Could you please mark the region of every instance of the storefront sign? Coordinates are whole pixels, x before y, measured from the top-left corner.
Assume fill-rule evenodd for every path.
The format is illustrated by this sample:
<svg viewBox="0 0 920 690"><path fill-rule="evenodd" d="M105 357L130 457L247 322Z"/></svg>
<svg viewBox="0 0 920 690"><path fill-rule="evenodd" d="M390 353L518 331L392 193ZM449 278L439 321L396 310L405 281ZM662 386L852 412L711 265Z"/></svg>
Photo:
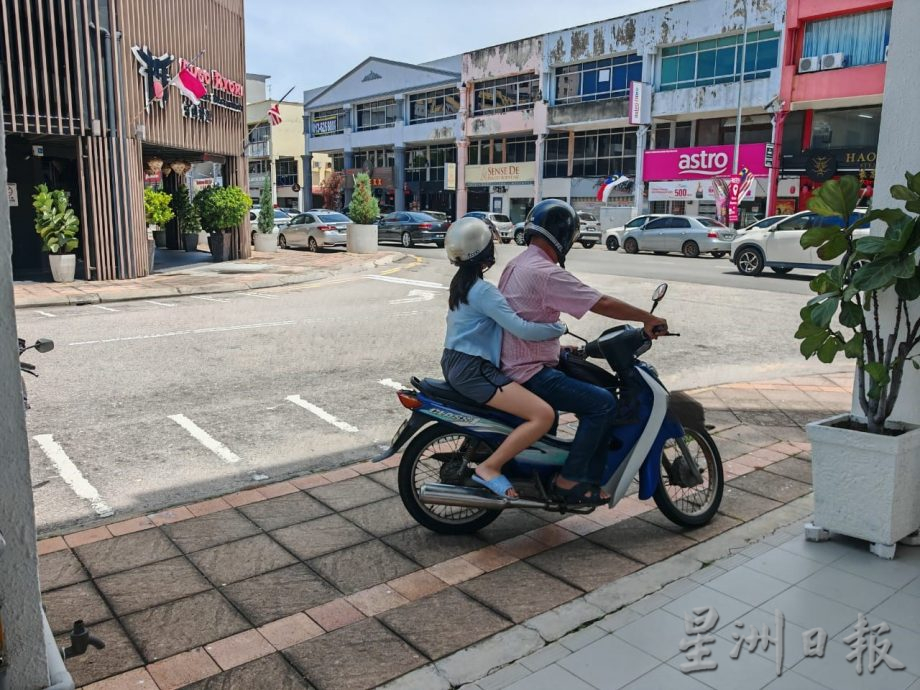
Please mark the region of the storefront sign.
<svg viewBox="0 0 920 690"><path fill-rule="evenodd" d="M178 58L178 70L186 69L207 87L210 87L210 101L214 106L224 108L236 112L243 112L243 98L244 88L242 84L226 78L216 69L209 70L193 65L183 58Z"/></svg>
<svg viewBox="0 0 920 690"><path fill-rule="evenodd" d="M194 180L194 186L196 190L200 190L214 186L215 181L214 178L209 177L207 178L199 178Z"/></svg>
<svg viewBox="0 0 920 690"><path fill-rule="evenodd" d="M651 85L640 81L632 81L629 85L630 89L629 93L628 120L630 124L637 125L646 125L651 123Z"/></svg>
<svg viewBox="0 0 920 690"><path fill-rule="evenodd" d="M815 181L820 182L840 174L875 170L877 163L877 151L873 148L838 148L834 149L810 149L801 153L782 155L782 169L784 173L805 173ZM812 176L812 172L819 176Z"/></svg>
<svg viewBox="0 0 920 690"><path fill-rule="evenodd" d="M769 168L773 168L774 164L774 154L775 148L773 144L767 144L765 148L764 167Z"/></svg>
<svg viewBox="0 0 920 690"><path fill-rule="evenodd" d="M456 174L457 170L456 163L449 163L444 163L444 190L451 191L456 190Z"/></svg>
<svg viewBox="0 0 920 690"><path fill-rule="evenodd" d="M806 161L805 168L806 175L813 180L817 182L821 182L826 181L834 177L837 172L837 161L833 154L825 152L820 152L809 156Z"/></svg>
<svg viewBox="0 0 920 690"><path fill-rule="evenodd" d="M533 182L535 178L535 162L530 162L489 165L472 165L465 168L467 184L481 186L499 183L510 184L523 184Z"/></svg>
<svg viewBox="0 0 920 690"><path fill-rule="evenodd" d="M18 200L18 189L16 183L7 183L6 187L7 189L8 202L10 207L16 207L19 205Z"/></svg>
<svg viewBox="0 0 920 690"><path fill-rule="evenodd" d="M733 176L729 179L728 188L728 219L729 223L734 223L738 221L739 200L741 184L742 181L740 176Z"/></svg>
<svg viewBox="0 0 920 690"><path fill-rule="evenodd" d="M337 131L337 126L338 114L331 114L333 115L314 116L312 123L312 132L313 136L332 134Z"/></svg>
<svg viewBox="0 0 920 690"><path fill-rule="evenodd" d="M648 182L648 201L717 201L718 197L713 180L695 181L681 181L662 181ZM743 199L752 201L755 197L755 188L751 187Z"/></svg>
<svg viewBox="0 0 920 690"><path fill-rule="evenodd" d="M700 180L729 174L732 169L734 151L731 145L693 147L647 151L644 156L643 176L645 180ZM739 149L738 169L747 168L756 176L765 176L769 174L764 164L766 144L742 144Z"/></svg>

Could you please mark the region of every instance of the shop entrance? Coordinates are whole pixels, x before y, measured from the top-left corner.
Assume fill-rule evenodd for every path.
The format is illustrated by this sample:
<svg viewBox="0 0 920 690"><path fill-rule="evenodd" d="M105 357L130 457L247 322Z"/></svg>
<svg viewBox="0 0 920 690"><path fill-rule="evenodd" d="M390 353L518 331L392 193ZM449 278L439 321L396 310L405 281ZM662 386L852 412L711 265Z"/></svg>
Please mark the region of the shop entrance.
<svg viewBox="0 0 920 690"><path fill-rule="evenodd" d="M509 215L512 222L516 223L523 222L531 209L533 208L534 202L532 198L510 198L510 210Z"/></svg>
<svg viewBox="0 0 920 690"><path fill-rule="evenodd" d="M489 192L488 188L468 188L467 201L468 211L483 211L490 212L489 201Z"/></svg>

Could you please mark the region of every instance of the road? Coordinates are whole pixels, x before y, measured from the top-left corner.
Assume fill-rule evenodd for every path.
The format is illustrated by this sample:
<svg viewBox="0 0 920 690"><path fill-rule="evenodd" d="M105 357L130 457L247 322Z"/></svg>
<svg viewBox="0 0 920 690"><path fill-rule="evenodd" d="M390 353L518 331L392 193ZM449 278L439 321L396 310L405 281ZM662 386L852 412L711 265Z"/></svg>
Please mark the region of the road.
<svg viewBox="0 0 920 690"><path fill-rule="evenodd" d="M26 358L39 366L40 379L29 379L31 410L28 417L37 518L43 533L113 513L128 516L235 490L256 481L275 480L369 456L388 440L406 415L392 390L414 376L436 376L443 338L446 291L453 270L438 250L416 252L433 258L405 261L377 275L350 275L304 285L253 292L18 311L19 332L24 338L49 337L56 341L55 351ZM730 381L760 379L814 371L822 365L802 360L793 337L806 284L788 279L741 279L747 290L722 283L733 278L728 263L574 249L569 268L599 289L639 305L647 305L657 282L670 281L670 291L658 310L683 337L660 340L647 356L672 388L690 388ZM569 327L588 337L604 328L604 319L590 315ZM498 247L499 263L489 277L497 282L502 264L522 249L512 245Z"/></svg>

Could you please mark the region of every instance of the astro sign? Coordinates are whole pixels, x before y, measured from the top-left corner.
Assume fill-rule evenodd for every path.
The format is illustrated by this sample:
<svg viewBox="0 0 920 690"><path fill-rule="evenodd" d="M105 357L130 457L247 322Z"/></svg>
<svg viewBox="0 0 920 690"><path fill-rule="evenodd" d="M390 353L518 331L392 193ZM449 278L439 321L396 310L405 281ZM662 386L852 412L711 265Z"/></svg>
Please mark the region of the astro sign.
<svg viewBox="0 0 920 690"><path fill-rule="evenodd" d="M730 144L723 146L693 147L645 151L643 177L645 181L674 180L701 180L730 175L733 167L733 148ZM766 144L745 144L740 146L738 169L747 168L756 176L765 176L770 173L764 164Z"/></svg>

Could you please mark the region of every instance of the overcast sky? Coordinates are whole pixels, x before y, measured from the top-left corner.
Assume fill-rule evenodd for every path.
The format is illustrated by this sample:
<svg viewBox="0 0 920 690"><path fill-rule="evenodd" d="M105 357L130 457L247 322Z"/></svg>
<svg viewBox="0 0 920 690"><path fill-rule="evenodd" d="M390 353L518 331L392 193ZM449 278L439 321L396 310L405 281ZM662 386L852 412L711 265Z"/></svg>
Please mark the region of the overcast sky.
<svg viewBox="0 0 920 690"><path fill-rule="evenodd" d="M389 2L373 0L247 0L246 6L247 71L271 75L271 96L278 99L292 86L296 87L289 100L301 100L303 90L330 84L370 55L410 63L425 62L500 43L669 4L674 0L618 0L611 2L592 0L462 0L458 3L439 0L397 0Z"/></svg>

